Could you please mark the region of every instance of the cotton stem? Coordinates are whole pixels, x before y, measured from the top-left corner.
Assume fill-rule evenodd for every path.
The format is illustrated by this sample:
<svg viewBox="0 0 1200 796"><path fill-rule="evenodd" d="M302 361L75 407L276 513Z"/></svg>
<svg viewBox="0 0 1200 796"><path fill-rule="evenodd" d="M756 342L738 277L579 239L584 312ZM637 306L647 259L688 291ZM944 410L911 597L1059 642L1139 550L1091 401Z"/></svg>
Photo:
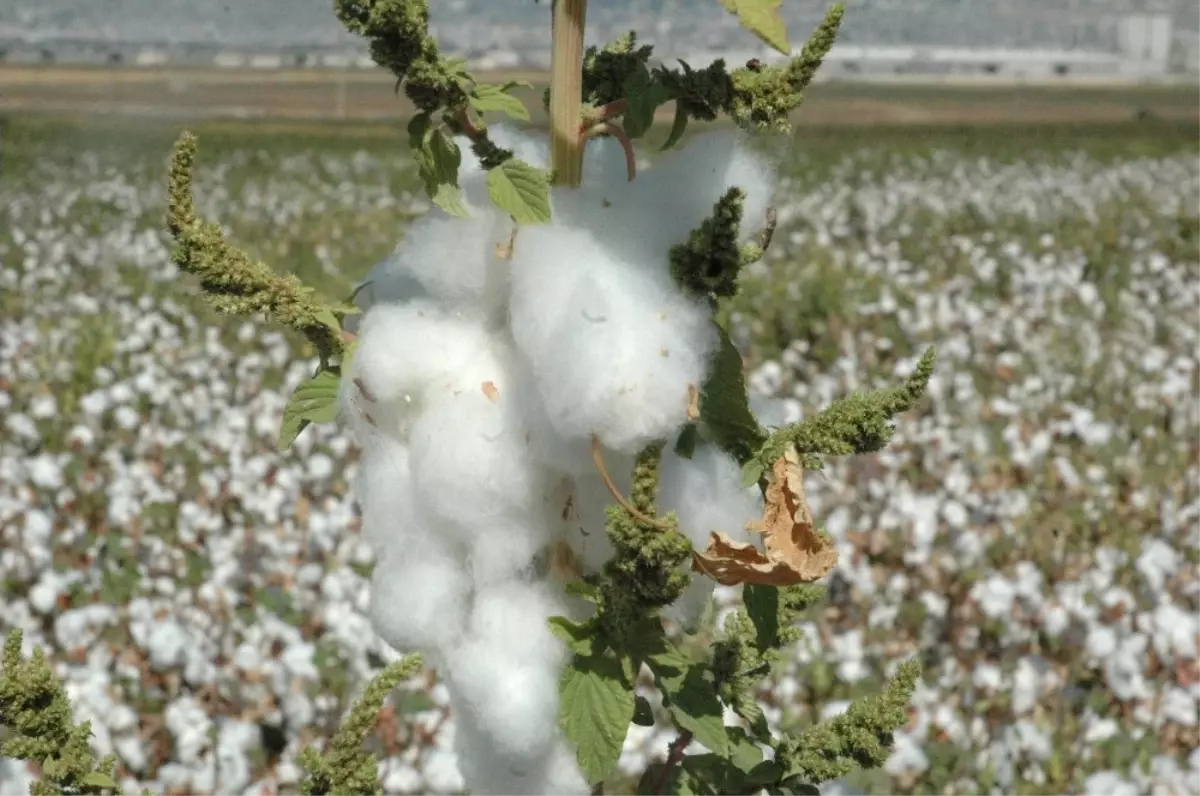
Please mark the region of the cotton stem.
<svg viewBox="0 0 1200 796"><path fill-rule="evenodd" d="M586 10L586 0L554 0L552 11L552 29L553 39L550 108L552 139L551 163L556 184L575 188L581 184L583 140L579 133L579 128L582 109L582 78L583 46Z"/></svg>

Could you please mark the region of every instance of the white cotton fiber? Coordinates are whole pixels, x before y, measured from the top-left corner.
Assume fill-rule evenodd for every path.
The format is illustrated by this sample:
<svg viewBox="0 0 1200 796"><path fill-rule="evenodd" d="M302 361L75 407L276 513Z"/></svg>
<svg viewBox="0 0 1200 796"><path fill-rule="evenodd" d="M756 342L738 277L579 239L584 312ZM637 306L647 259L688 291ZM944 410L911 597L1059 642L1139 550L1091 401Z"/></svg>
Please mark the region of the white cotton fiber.
<svg viewBox="0 0 1200 796"><path fill-rule="evenodd" d="M746 239L758 232L764 222L772 188L770 164L744 144L741 132L719 131L696 136L684 150L673 150L660 156L631 183L613 181L612 174L624 174L623 157L615 141L593 142L588 149L597 148L596 159L602 161L605 178L593 183L585 174L585 185L578 191L556 191L553 195L555 211L562 226L588 229L616 255L653 267L665 268L671 247L686 240L689 233L711 214L715 203L731 186L741 188L746 194L741 238Z"/></svg>
<svg viewBox="0 0 1200 796"><path fill-rule="evenodd" d="M471 586L461 547L443 530L417 512L413 502L407 449L395 441L380 437L365 449L357 488L363 507L363 535L375 554L376 563L372 578L370 617L377 632L389 644L399 650L439 650L457 642L463 632Z"/></svg>
<svg viewBox="0 0 1200 796"><path fill-rule="evenodd" d="M744 488L741 483L741 469L735 460L714 446L698 444L691 459L682 458L671 451L665 452L660 472L658 507L661 514L674 510L679 520L679 530L700 550L707 546L711 531L721 532L738 542L752 542L756 539L745 530L745 523L762 519L763 504L761 494L756 487ZM691 583L682 596L664 611L664 615L690 628L701 618L716 585L712 579L695 573Z"/></svg>
<svg viewBox="0 0 1200 796"><path fill-rule="evenodd" d="M490 737L473 727L464 727L456 731L454 741L455 753L466 790L475 794L508 794L568 796L575 794L584 796L592 790L578 768L574 751L560 730L547 757L531 767L503 758L491 744Z"/></svg>
<svg viewBox="0 0 1200 796"><path fill-rule="evenodd" d="M446 669L448 685L461 704L455 723L468 725L486 737L503 758L521 771L532 772L546 756L557 733L559 675L569 653L547 627L549 617L568 613L560 588L544 582L512 581L477 591L466 639L452 651Z"/></svg>
<svg viewBox="0 0 1200 796"><path fill-rule="evenodd" d="M551 227L529 228L513 261L513 289L510 307L512 336L531 366L549 423L563 438L588 439L595 433L606 447L632 454L654 439L670 437L685 421L689 386L703 383L718 338L705 303L683 296L664 270L659 272L612 257L588 232Z"/></svg>
<svg viewBox="0 0 1200 796"><path fill-rule="evenodd" d="M511 223L501 224L502 218L489 206L470 208L470 218L457 218L435 208L409 226L403 239L375 276L378 282L363 289L370 292L369 300L376 302L397 299L406 301L413 290L410 282L414 280L425 294L453 304L463 310L480 310L486 314L494 313L505 302L507 287L507 264L495 256L495 243L507 241Z"/></svg>
<svg viewBox="0 0 1200 796"><path fill-rule="evenodd" d="M432 301L422 299L401 305L379 304L364 315L348 378L343 378L340 389L343 412L358 424L365 422L375 429L359 427L359 437L376 432L404 438L413 419L429 398L459 389L473 381L482 382L487 364L477 367L490 348L492 338L480 321L455 316Z"/></svg>
<svg viewBox="0 0 1200 796"><path fill-rule="evenodd" d="M473 585L461 560L454 556L449 545L425 545L406 554L392 552L377 561L372 577L369 614L374 628L382 639L399 651L426 651L434 655L457 644L462 636L467 602Z"/></svg>
<svg viewBox="0 0 1200 796"><path fill-rule="evenodd" d="M469 549L469 561L477 586L512 577L527 567L537 552L551 540L552 529L546 522L545 500L551 477L529 451L523 419L509 388L510 382L498 358L492 357L484 374L491 376L429 405L413 425L410 437L411 460L417 505L446 524Z"/></svg>

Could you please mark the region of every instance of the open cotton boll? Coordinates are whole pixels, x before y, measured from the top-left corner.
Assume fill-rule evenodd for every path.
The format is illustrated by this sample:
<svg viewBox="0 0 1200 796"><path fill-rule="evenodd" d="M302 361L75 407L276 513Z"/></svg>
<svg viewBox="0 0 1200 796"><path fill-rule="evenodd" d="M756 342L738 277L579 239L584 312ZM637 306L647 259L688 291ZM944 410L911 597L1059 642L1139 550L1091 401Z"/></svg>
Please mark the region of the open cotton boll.
<svg viewBox="0 0 1200 796"><path fill-rule="evenodd" d="M606 532L607 508L616 503L600 476L594 473L575 477L571 483L571 503L564 529L564 537L578 556L586 572L597 572L616 550ZM606 466L618 490L627 496L631 486L632 457L616 456L609 454L606 458Z"/></svg>
<svg viewBox="0 0 1200 796"><path fill-rule="evenodd" d="M711 531L721 531L736 540L750 540L750 534L744 529L747 523L761 519L764 503L758 488L742 486L741 469L735 460L713 445L698 444L691 459L682 457L669 450L665 451L661 465L657 503L659 513L674 511L679 519L680 531L698 546L706 546Z"/></svg>
<svg viewBox="0 0 1200 796"><path fill-rule="evenodd" d="M454 555L449 545L423 545L407 552L391 550L377 561L371 580L369 616L376 633L387 643L399 651L421 651L440 656L460 642L463 634L472 585L462 561Z"/></svg>
<svg viewBox="0 0 1200 796"><path fill-rule="evenodd" d="M509 381L498 360L492 360L497 369L489 372L486 390L480 382L430 404L411 428L410 446L417 505L445 522L470 549L471 571L478 585L506 579L526 569L536 554L552 539L553 529L546 521L545 499L554 478L530 453L519 407L508 391Z"/></svg>
<svg viewBox="0 0 1200 796"><path fill-rule="evenodd" d="M356 349L347 378L341 379L340 396L344 414L356 419L360 437L376 432L361 427L361 421L368 417L378 433L404 438L413 419L426 400L437 394L458 389L478 375L479 352L490 345L491 338L481 322L454 316L432 301L421 299L403 305L379 304L368 311L362 321Z"/></svg>
<svg viewBox="0 0 1200 796"><path fill-rule="evenodd" d="M700 385L706 377L718 336L706 304L683 295L664 271L659 274L615 258L587 232L553 227L528 228L514 257L510 314L512 335L530 365L551 427L566 438L589 439L594 433L606 447L632 454L652 440L670 437L686 420L689 385Z"/></svg>
<svg viewBox="0 0 1200 796"><path fill-rule="evenodd" d="M480 308L486 312L494 312L507 299L507 276L505 264L494 256L494 243L507 240L511 222L505 225L490 204L483 206L469 206L470 218L457 218L436 207L411 224L391 257L384 261L387 265L377 276L380 282L363 289L372 292L371 300L385 300L393 292L405 293L412 290L404 278L416 279L425 293L453 305L458 309Z"/></svg>
<svg viewBox="0 0 1200 796"><path fill-rule="evenodd" d="M492 745L488 735L471 726L457 727L454 738L455 753L466 790L474 794L516 794L556 796L587 795L592 790L577 766L574 751L560 731L547 757L531 769L525 769L504 758ZM451 709L456 710L455 702L452 698Z"/></svg>
<svg viewBox="0 0 1200 796"><path fill-rule="evenodd" d="M545 758L558 732L558 685L561 669L569 654L565 646L549 632L546 622L550 617L567 613L565 602L546 582L511 581L477 591L466 637L448 656L445 681L461 708L455 713L457 726L469 726L488 738L499 757L517 771L533 773Z"/></svg>
<svg viewBox="0 0 1200 796"><path fill-rule="evenodd" d="M679 520L679 530L699 549L706 548L711 531L723 532L735 541L746 542L755 541L745 529L746 523L761 519L763 508L762 496L756 487L744 488L741 482L741 469L733 458L711 445L698 445L691 459L682 458L670 450L665 453L660 471L658 509L661 514L674 510ZM698 622L708 604L716 584L712 579L695 574L689 586L676 602L664 610L664 615L690 628Z"/></svg>
<svg viewBox="0 0 1200 796"><path fill-rule="evenodd" d="M414 277L403 270L399 263L399 253L394 251L374 265L363 280L357 284L353 302L363 313L367 313L374 305L384 303L401 303L428 297L427 291ZM357 334L362 324L362 314L353 314L344 316L343 323L347 331Z"/></svg>
<svg viewBox="0 0 1200 796"><path fill-rule="evenodd" d="M690 233L711 215L715 203L731 187L741 188L746 194L741 235L743 239L755 234L762 225L773 187L773 172L765 160L744 146L736 132L720 131L696 136L685 147L661 155L630 184L594 190L585 182L584 188L568 199L555 194L555 210L563 205L563 216L569 225L586 227L621 256L652 267L668 269L670 247L685 241ZM625 173L623 164L617 173Z"/></svg>

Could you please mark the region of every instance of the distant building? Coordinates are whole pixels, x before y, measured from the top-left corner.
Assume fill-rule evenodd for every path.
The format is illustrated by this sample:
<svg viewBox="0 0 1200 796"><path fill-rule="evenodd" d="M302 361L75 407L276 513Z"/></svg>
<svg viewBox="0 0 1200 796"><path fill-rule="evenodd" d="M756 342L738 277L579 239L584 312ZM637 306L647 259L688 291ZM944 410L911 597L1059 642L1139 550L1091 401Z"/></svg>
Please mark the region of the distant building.
<svg viewBox="0 0 1200 796"><path fill-rule="evenodd" d="M253 69L280 69L283 65L283 59L282 55L273 53L260 53L251 55L247 62L248 66Z"/></svg>
<svg viewBox="0 0 1200 796"><path fill-rule="evenodd" d="M166 51L157 49L143 49L138 52L134 60L135 65L139 67L156 67L166 65L170 60Z"/></svg>
<svg viewBox="0 0 1200 796"><path fill-rule="evenodd" d="M236 52L218 52L214 57L213 62L216 67L221 68L228 68L232 69L241 68L246 65L247 58L245 54Z"/></svg>

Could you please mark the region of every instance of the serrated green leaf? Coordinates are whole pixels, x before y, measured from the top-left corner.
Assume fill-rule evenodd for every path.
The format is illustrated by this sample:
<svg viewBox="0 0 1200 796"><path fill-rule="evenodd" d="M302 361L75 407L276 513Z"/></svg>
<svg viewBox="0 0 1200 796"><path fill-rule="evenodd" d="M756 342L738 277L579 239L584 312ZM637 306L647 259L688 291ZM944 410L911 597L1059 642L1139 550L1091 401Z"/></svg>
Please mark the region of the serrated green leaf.
<svg viewBox="0 0 1200 796"><path fill-rule="evenodd" d="M674 147L682 138L686 130L689 119L686 110L682 104L677 101L674 118L670 132L666 141L661 148L661 151L666 151Z"/></svg>
<svg viewBox="0 0 1200 796"><path fill-rule="evenodd" d="M636 707L632 684L624 680L620 664L610 657L595 656L577 657L564 669L560 685L560 723L568 739L575 745L578 765L591 783L602 782L616 767Z"/></svg>
<svg viewBox="0 0 1200 796"><path fill-rule="evenodd" d="M82 785L90 787L100 788L110 790L116 790L118 786L117 782L109 775L99 771L94 771L83 776L80 781Z"/></svg>
<svg viewBox="0 0 1200 796"><path fill-rule="evenodd" d="M753 736L764 743L771 741L771 732L762 705L752 699L740 700L734 711L750 725L750 731Z"/></svg>
<svg viewBox="0 0 1200 796"><path fill-rule="evenodd" d="M742 357L725 330L715 323L720 337L719 348L714 358L708 379L702 387L699 401L701 430L703 437L734 457L744 466L752 459L767 437L750 409L747 389L744 378Z"/></svg>
<svg viewBox="0 0 1200 796"><path fill-rule="evenodd" d="M555 636L564 641L570 650L577 655L585 657L592 655L594 628L590 625L575 622L565 617L553 616L548 619L548 625L551 631Z"/></svg>
<svg viewBox="0 0 1200 796"><path fill-rule="evenodd" d="M724 758L730 755L730 744L723 720L724 709L717 695L711 672L707 665L691 662L673 645L668 643L667 649L649 657L649 663L664 699L664 703L676 725L691 732L696 739L714 753Z"/></svg>
<svg viewBox="0 0 1200 796"><path fill-rule="evenodd" d="M774 49L786 55L790 55L791 51L785 22L779 12L782 0L718 0L729 11L737 15L741 25L749 30Z"/></svg>
<svg viewBox="0 0 1200 796"><path fill-rule="evenodd" d="M310 421L295 415L290 416L285 414L282 422L278 444L279 451L286 451L305 428L310 425Z"/></svg>
<svg viewBox="0 0 1200 796"><path fill-rule="evenodd" d="M460 189L456 186L445 182L436 186L430 199L433 203L450 215L461 218L466 218L470 216L469 210L464 201Z"/></svg>
<svg viewBox="0 0 1200 796"><path fill-rule="evenodd" d="M623 91L627 108L623 116L622 128L630 139L641 137L652 126L657 109L671 98L669 92L665 86L655 80L644 66L635 71L626 82Z"/></svg>
<svg viewBox="0 0 1200 796"><path fill-rule="evenodd" d="M755 628L756 634L756 646L760 653L779 646L779 591L777 587L764 585L746 584L743 588L743 600L747 613Z"/></svg>
<svg viewBox="0 0 1200 796"><path fill-rule="evenodd" d="M311 379L300 385L292 395L284 409L280 440L280 447L285 450L310 422L321 423L333 422L337 418L339 410L338 398L340 386L340 377L336 371L326 369L319 372Z"/></svg>
<svg viewBox="0 0 1200 796"><path fill-rule="evenodd" d="M430 149L435 171L440 183L449 183L457 186L457 177L462 158L461 151L457 143L442 129L436 129L430 137Z"/></svg>
<svg viewBox="0 0 1200 796"><path fill-rule="evenodd" d="M521 100L506 92L516 84L507 84L503 86L483 84L476 86L468 97L468 102L478 113L495 112L503 113L511 118L526 121L530 119L529 111Z"/></svg>
<svg viewBox="0 0 1200 796"><path fill-rule="evenodd" d="M700 796L702 791L696 789L696 785L691 773L683 771L678 768L671 772L671 781L664 790L661 785L662 778L666 765L658 761L648 767L646 771L642 772L642 778L637 780L637 796Z"/></svg>
<svg viewBox="0 0 1200 796"><path fill-rule="evenodd" d="M499 208L510 215L517 223L526 224L546 223L550 218L549 185L545 172L514 158L506 161L488 172L487 180L490 198Z"/></svg>
<svg viewBox="0 0 1200 796"><path fill-rule="evenodd" d="M635 700L635 712L632 720L634 724L646 727L654 726L655 720L652 707L645 697L638 695Z"/></svg>
<svg viewBox="0 0 1200 796"><path fill-rule="evenodd" d="M728 727L727 732L730 742L731 753L729 759L734 766L744 773L749 773L763 761L763 750L741 727Z"/></svg>

